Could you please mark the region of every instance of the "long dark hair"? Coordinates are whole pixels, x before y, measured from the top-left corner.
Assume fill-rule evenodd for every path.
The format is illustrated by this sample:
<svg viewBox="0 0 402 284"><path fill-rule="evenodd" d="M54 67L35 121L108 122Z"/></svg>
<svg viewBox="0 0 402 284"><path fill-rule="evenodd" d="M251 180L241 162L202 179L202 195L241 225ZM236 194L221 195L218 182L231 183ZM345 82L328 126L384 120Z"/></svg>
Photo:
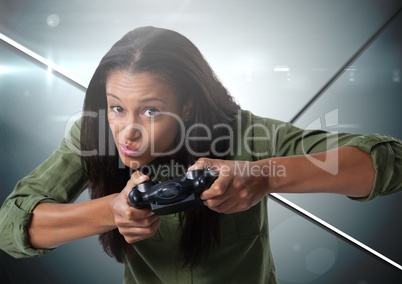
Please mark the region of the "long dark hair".
<svg viewBox="0 0 402 284"><path fill-rule="evenodd" d="M106 115L107 104L106 100L105 83L106 79L111 72L120 71L129 72L133 74L147 73L163 77L170 83L179 97L179 101L183 103L192 100L192 110L185 124L186 128L197 123L204 125L211 131L212 141L218 141L211 150L211 141L201 141L190 140L188 146L192 148L191 154L184 145L174 157L175 161L186 166L196 161L199 157L196 152L208 157L224 157L228 155L229 141L215 138L228 136L228 129L224 127L213 127L219 124L233 125L239 107L218 79L211 68L197 48L185 37L176 32L164 29L152 27L140 27L126 34L122 39L115 43L102 59L91 80L84 101L84 115L82 123L81 136L82 151L96 151L96 155L87 155L82 158L88 175L91 198L97 198L121 191L129 178L130 169L121 165L108 125ZM219 244L220 238L219 214L203 206L188 211L180 215L181 233L178 256L183 266L194 266L207 256L214 245ZM100 240L105 251L120 262L126 261L132 250L132 245L127 243L116 229L100 235ZM197 137L205 136L205 128L192 128L191 134Z"/></svg>

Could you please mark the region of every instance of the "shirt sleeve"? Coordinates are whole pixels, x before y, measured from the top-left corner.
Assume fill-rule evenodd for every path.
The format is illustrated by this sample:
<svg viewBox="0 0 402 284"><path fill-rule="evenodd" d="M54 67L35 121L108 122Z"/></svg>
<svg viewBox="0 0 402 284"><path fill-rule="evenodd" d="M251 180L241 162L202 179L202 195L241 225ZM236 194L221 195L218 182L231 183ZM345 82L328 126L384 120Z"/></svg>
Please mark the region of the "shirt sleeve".
<svg viewBox="0 0 402 284"><path fill-rule="evenodd" d="M361 201L367 201L379 196L391 194L402 190L402 142L399 140L393 137L375 134L376 135L369 135L359 136L353 139L345 145L354 146L366 152L371 154L376 174L375 176L374 185L370 195L364 198L351 198Z"/></svg>
<svg viewBox="0 0 402 284"><path fill-rule="evenodd" d="M17 258L41 255L51 251L47 249L35 249L30 246L28 235L28 227L31 220L34 208L40 203L50 202L57 203L66 203L75 201L87 186L87 178L81 162L80 151L80 121L77 121L72 127L68 135L62 139L60 146L47 160L40 165L27 176L18 182L13 191L5 200L0 210L0 248L12 256Z"/></svg>
<svg viewBox="0 0 402 284"><path fill-rule="evenodd" d="M257 151L262 152L269 148L269 156L309 155L314 153L323 152L343 146L351 146L356 147L371 155L376 173L373 187L369 196L362 198L352 198L353 200L366 201L373 199L378 196L388 195L402 190L402 141L390 136L375 134L367 135L344 133L333 133L320 130L303 130L289 123L254 116L254 125L259 125L259 127L254 127L257 133L258 143L260 150L256 146ZM261 137L269 137L265 141Z"/></svg>

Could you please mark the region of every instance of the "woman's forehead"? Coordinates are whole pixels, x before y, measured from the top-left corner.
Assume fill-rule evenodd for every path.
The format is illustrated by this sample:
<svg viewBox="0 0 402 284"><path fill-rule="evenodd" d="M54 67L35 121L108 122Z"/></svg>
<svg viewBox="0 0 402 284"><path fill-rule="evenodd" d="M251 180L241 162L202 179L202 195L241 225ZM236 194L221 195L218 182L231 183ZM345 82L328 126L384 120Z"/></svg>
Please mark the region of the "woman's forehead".
<svg viewBox="0 0 402 284"><path fill-rule="evenodd" d="M106 93L108 96L121 97L150 97L159 98L165 100L170 100L177 96L172 85L160 76L156 74L148 73L143 73L133 74L129 72L125 71L115 71L108 76L106 82Z"/></svg>

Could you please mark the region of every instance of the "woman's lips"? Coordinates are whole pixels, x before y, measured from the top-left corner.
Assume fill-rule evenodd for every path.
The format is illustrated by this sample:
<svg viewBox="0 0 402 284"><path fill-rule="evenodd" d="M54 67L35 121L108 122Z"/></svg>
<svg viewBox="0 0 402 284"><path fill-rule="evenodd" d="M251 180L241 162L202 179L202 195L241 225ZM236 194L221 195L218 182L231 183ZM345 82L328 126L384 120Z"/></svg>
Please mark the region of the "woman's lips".
<svg viewBox="0 0 402 284"><path fill-rule="evenodd" d="M119 147L120 151L124 156L129 157L137 155L140 152L135 148L128 146L130 145L120 144Z"/></svg>

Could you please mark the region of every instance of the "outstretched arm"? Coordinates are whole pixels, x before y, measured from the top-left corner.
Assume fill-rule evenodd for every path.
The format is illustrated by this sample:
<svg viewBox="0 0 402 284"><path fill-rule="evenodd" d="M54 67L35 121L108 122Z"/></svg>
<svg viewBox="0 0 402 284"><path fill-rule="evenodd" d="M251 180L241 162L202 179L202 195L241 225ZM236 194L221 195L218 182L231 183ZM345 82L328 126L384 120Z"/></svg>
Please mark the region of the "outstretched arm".
<svg viewBox="0 0 402 284"><path fill-rule="evenodd" d="M269 178L269 193L334 193L341 194L352 197L357 197L361 198L369 195L372 189L375 176L375 172L373 162L370 155L355 147L344 146L339 148L316 154L274 158L277 164L282 166L287 175L283 176L276 176ZM263 166L267 160L256 161Z"/></svg>
<svg viewBox="0 0 402 284"><path fill-rule="evenodd" d="M117 228L125 238L127 242L135 242L153 235L160 224L159 218L153 215L151 211L145 209L139 210L128 205L127 196L133 186L144 181L147 177L141 179L139 172L134 173L120 193L81 203L72 203L82 192L86 188L87 180L79 152L80 146L80 121L74 124L68 136L62 140L59 148L30 174L19 182L0 208L0 249L15 257L28 257L45 254L51 249L70 241L105 232Z"/></svg>
<svg viewBox="0 0 402 284"><path fill-rule="evenodd" d="M135 172L127 183L126 187L118 194L114 194L86 202L70 204L42 203L35 207L29 229L29 238L31 246L35 248L50 249L71 241L106 232L111 230L117 228L125 238L127 242L131 243L139 241L154 235L160 224L160 218L152 213L149 209L137 209L128 205L127 198L129 191L136 185L145 181L148 178L140 172Z"/></svg>
<svg viewBox="0 0 402 284"><path fill-rule="evenodd" d="M355 147L346 146L316 154L269 158L253 162L220 160L200 158L189 170L208 166L220 170L220 175L213 185L201 195L205 205L213 210L224 213L233 213L246 210L259 202L267 193L316 193L320 192L341 194L353 197L365 197L369 195L372 189L375 176L375 172L371 156Z"/></svg>
<svg viewBox="0 0 402 284"><path fill-rule="evenodd" d="M42 248L50 249L71 241L98 234L114 229L115 225L113 215L110 204L116 195L111 195L105 197L80 203L67 204L51 203L42 203L35 207L29 227L29 241L32 247L37 248Z"/></svg>

